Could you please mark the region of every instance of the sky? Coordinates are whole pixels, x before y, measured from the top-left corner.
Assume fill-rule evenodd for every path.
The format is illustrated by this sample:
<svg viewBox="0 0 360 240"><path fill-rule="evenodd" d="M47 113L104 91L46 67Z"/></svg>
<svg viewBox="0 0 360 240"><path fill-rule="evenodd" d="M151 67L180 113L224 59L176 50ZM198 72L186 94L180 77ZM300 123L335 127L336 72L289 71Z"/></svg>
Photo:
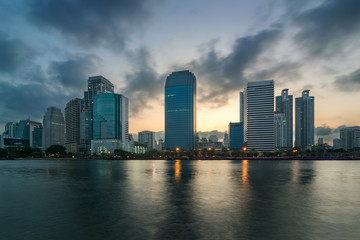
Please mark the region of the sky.
<svg viewBox="0 0 360 240"><path fill-rule="evenodd" d="M0 8L0 133L4 130L4 123L29 118L35 121L41 121L47 107L54 106L64 109L67 102L75 97L82 98L89 76L102 75L115 84L115 92L127 96L130 101L130 133L136 133L143 130L164 131L164 86L167 75L174 71L187 69L193 72L197 79L197 130L206 133L214 132L220 135L228 128L229 122L239 122L239 92L243 90L247 82L271 79L275 80L275 95L279 95L284 88L289 88L289 93L299 98L302 91L308 88L315 99L315 117L316 137L323 137L326 142L338 136L340 127L360 125L360 0L271 0L242 1L234 0L178 0L106 0L102 1L92 0L1 0Z"/></svg>

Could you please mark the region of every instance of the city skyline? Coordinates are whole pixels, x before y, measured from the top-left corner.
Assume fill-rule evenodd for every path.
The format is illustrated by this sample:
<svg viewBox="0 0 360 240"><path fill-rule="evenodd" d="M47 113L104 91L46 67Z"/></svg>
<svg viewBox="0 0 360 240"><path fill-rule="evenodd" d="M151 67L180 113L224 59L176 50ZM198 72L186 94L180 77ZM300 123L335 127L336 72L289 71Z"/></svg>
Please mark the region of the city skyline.
<svg viewBox="0 0 360 240"><path fill-rule="evenodd" d="M63 110L67 102L81 95L87 85L86 81L89 76L101 75L111 80L115 87L115 91L129 97L130 107L130 132L135 133L143 130L164 131L163 88L167 74L180 69L189 69L197 76L198 84L197 121L198 131L226 130L230 122L239 122L239 92L249 82L267 79L275 79L275 96L279 96L283 88L289 88L289 94L299 98L303 90L310 89L315 99L315 119L316 137L323 137L327 143L338 136L340 126L359 126L360 112L352 110L359 108L360 98L357 92L360 88L360 72L358 62L360 56L358 27L360 23L359 2L334 0L322 1L306 1L299 3L291 1L240 1L200 1L195 3L184 1L165 2L159 1L138 1L134 3L113 2L107 5L93 1L63 1L49 2L35 1L35 5L22 0L1 2L0 47L7 50L0 53L0 93L2 97L0 128L2 133L6 123L30 118L40 122L47 107L54 106ZM175 11L184 14L171 14ZM93 22L86 21L93 18Z"/></svg>

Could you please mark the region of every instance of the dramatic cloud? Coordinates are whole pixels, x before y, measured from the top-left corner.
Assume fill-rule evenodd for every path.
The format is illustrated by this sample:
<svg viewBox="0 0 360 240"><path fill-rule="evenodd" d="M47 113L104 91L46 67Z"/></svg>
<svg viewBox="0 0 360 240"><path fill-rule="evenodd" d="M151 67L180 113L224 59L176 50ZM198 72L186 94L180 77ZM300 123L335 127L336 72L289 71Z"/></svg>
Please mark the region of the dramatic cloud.
<svg viewBox="0 0 360 240"><path fill-rule="evenodd" d="M360 69L357 69L357 70L353 72L348 75L345 75L337 77L334 83L335 86L342 91L347 92L356 92L360 90Z"/></svg>
<svg viewBox="0 0 360 240"><path fill-rule="evenodd" d="M328 57L343 51L345 47L349 47L349 43L359 39L360 15L360 1L356 0L327 0L318 6L300 14L294 18L294 23L301 28L295 37L295 41L301 48L309 53L311 57L315 57L324 56ZM357 48L358 44L353 44L351 45Z"/></svg>
<svg viewBox="0 0 360 240"><path fill-rule="evenodd" d="M165 76L159 76L153 68L154 63L148 50L144 48L141 48L136 51L130 52L128 54L128 59L132 64L134 71L125 75L126 82L126 86L120 91L125 95L130 98L130 109L133 115L138 114L142 109L147 108L151 108L150 102L157 99L157 98L163 91L165 80Z"/></svg>
<svg viewBox="0 0 360 240"><path fill-rule="evenodd" d="M40 0L32 1L31 9L28 16L31 22L41 28L59 31L65 37L74 41L82 46L90 46L92 47L102 45L118 50L122 49L128 40L130 35L137 30L141 28L143 24L147 21L150 15L149 8L157 0L108 0L104 2L96 0L58 0L54 1Z"/></svg>
<svg viewBox="0 0 360 240"><path fill-rule="evenodd" d="M34 51L22 41L18 39L13 39L1 33L0 34L0 73L13 73L17 71L24 63L33 57Z"/></svg>
<svg viewBox="0 0 360 240"><path fill-rule="evenodd" d="M342 125L335 128L331 128L331 127L325 124L324 124L320 126L315 128L315 136L317 137L321 137L325 140L323 141L331 141L335 138L339 138L340 136L340 129L348 126L344 125Z"/></svg>
<svg viewBox="0 0 360 240"><path fill-rule="evenodd" d="M97 70L100 64L101 59L95 55L86 55L82 56L78 56L64 61L60 61L52 62L49 68L48 72L52 78L62 85L68 92L80 92L85 90L87 86L87 78Z"/></svg>
<svg viewBox="0 0 360 240"><path fill-rule="evenodd" d="M248 68L252 67L264 51L274 46L281 35L281 30L277 29L273 29L269 30L263 30L254 35L243 37L236 40L230 53L225 56L221 56L212 46L199 60L195 60L190 63L191 70L195 73L199 80L199 84L203 91L198 91L203 93L200 97L200 102L209 102L216 103L219 107L227 103L228 99L227 94L234 91L238 91L243 88L248 80L245 72Z"/></svg>

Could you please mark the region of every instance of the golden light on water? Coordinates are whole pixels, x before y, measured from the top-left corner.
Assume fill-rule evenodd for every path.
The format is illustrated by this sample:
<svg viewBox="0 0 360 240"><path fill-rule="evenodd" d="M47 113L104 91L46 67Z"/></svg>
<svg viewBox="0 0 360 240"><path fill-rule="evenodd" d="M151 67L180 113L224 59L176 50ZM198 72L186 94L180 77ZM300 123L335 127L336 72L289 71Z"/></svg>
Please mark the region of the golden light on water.
<svg viewBox="0 0 360 240"><path fill-rule="evenodd" d="M180 182L181 178L181 160L175 160L175 180L178 184Z"/></svg>
<svg viewBox="0 0 360 240"><path fill-rule="evenodd" d="M242 169L242 183L245 185L249 184L248 183L248 160L243 160L242 163L243 164Z"/></svg>

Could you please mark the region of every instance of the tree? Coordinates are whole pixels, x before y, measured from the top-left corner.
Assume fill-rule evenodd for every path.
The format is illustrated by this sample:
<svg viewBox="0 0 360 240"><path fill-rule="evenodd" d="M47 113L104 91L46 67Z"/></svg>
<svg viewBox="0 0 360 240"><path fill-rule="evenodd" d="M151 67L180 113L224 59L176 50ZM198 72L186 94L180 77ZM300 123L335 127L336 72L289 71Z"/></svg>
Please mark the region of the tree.
<svg viewBox="0 0 360 240"><path fill-rule="evenodd" d="M45 154L53 154L60 155L64 155L66 154L65 147L61 145L51 145L51 146L47 148L45 152L47 153Z"/></svg>

